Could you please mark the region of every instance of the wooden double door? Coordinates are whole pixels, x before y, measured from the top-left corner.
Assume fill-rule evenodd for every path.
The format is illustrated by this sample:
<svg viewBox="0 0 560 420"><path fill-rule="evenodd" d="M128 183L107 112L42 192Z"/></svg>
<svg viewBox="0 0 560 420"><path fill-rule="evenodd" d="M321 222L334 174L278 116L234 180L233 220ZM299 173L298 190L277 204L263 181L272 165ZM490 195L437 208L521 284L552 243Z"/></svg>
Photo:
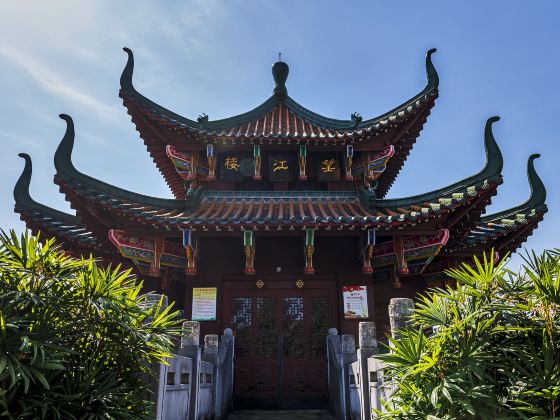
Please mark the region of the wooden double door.
<svg viewBox="0 0 560 420"><path fill-rule="evenodd" d="M255 282L225 282L224 287L224 300L222 319L229 323L235 334L235 366L234 403L239 407L262 407L273 408L318 407L326 404L328 397L326 349L326 338L329 327L337 327L337 312L336 283L332 281L308 281L299 289L295 279L291 281L267 281L262 288L256 287Z"/></svg>

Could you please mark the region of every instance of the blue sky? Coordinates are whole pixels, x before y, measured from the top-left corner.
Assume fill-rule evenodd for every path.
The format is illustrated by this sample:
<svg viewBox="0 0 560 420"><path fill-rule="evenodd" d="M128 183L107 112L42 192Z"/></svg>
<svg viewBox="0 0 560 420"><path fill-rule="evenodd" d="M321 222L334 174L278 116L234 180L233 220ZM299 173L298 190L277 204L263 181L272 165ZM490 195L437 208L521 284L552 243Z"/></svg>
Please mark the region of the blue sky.
<svg viewBox="0 0 560 420"><path fill-rule="evenodd" d="M383 113L418 93L425 85L424 54L431 47L439 48L433 60L440 75L440 97L389 197L407 196L441 187L478 171L484 163L483 126L489 115L502 116L494 131L505 158L504 181L487 212L493 212L519 204L529 196L525 164L530 153L542 153L535 165L548 190L549 213L526 245L537 250L558 246L560 203L557 195L559 139L557 126L560 90L558 42L560 34L558 1L478 1L460 2L440 1L295 1L291 0L225 1L53 1L4 2L0 16L0 204L0 227L21 230L25 227L13 210L12 188L24 164L18 152L30 153L34 164L31 194L36 200L64 211L72 211L52 181L54 173L53 154L65 128L58 116L62 111L74 117L77 132L74 162L78 170L121 187L155 196L168 197L172 195L149 157L118 96L119 76L127 58L121 48L126 45L134 51L136 60L134 83L140 92L173 111L192 118L204 112L213 120L245 112L270 96L273 86L270 68L280 50L289 66L288 93L302 105L328 116L347 119L353 111L367 118Z"/></svg>

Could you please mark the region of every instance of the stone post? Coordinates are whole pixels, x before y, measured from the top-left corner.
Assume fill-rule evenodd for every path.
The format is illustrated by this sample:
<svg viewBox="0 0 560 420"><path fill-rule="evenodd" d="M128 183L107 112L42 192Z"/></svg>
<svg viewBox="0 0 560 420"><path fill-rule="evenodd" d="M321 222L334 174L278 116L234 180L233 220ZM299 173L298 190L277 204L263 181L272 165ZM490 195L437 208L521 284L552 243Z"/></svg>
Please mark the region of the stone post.
<svg viewBox="0 0 560 420"><path fill-rule="evenodd" d="M204 354L207 356L217 356L218 352L218 335L216 334L209 334L204 336Z"/></svg>
<svg viewBox="0 0 560 420"><path fill-rule="evenodd" d="M181 348L186 348L194 346L198 347L200 342L200 323L197 321L185 321L182 325L181 344Z"/></svg>
<svg viewBox="0 0 560 420"><path fill-rule="evenodd" d="M368 358L378 353L375 322L359 322L359 348L357 351L357 355L359 363L359 374L360 382L359 386L361 401L361 417L364 419L370 418L371 412L370 392Z"/></svg>
<svg viewBox="0 0 560 420"><path fill-rule="evenodd" d="M162 306L162 310L167 308L168 306L168 296L161 294L149 293L145 295L146 297L146 302L148 306L152 307L157 305L162 297L163 297Z"/></svg>
<svg viewBox="0 0 560 420"><path fill-rule="evenodd" d="M359 322L359 349L377 349L376 327L374 322Z"/></svg>
<svg viewBox="0 0 560 420"><path fill-rule="evenodd" d="M198 413L199 374L201 358L201 354L199 346L200 340L200 323L197 321L186 321L182 324L181 347L179 350L179 355L187 357L192 360L192 367L191 388L189 406L189 413L188 420L196 420Z"/></svg>
<svg viewBox="0 0 560 420"><path fill-rule="evenodd" d="M152 363L150 368L153 374L149 375L145 375L144 377L149 386L150 392L147 398L154 403L154 409L156 417L161 415L161 405L163 401L165 389L166 379L162 367L159 363ZM168 298L166 295L151 293L145 294L146 302L145 300L146 309L149 310L158 305L161 299L162 303L161 311L168 307Z"/></svg>
<svg viewBox="0 0 560 420"><path fill-rule="evenodd" d="M355 354L355 339L353 335L351 334L346 334L342 335L342 353L345 354Z"/></svg>
<svg viewBox="0 0 560 420"><path fill-rule="evenodd" d="M220 414L225 418L229 412L233 409L233 396L234 374L234 358L235 346L233 331L231 328L225 328L219 350L219 359L223 366L224 372L223 379L224 379L221 392L224 392L223 403L220 408L220 411L216 411L216 415Z"/></svg>
<svg viewBox="0 0 560 420"><path fill-rule="evenodd" d="M414 308L414 303L412 299L408 298L391 298L389 306L389 312L391 331L392 337L396 340L399 336L399 331L405 328L409 325L411 316Z"/></svg>
<svg viewBox="0 0 560 420"><path fill-rule="evenodd" d="M331 345L331 341L333 341L333 349L335 346L334 340L336 340L338 336L338 330L335 328L329 328L328 332L328 336L326 338L326 343L327 365L327 382L329 390L330 391L332 385L331 374L334 372L331 372L331 364L330 362L331 358L336 358L336 354L332 354Z"/></svg>
<svg viewBox="0 0 560 420"><path fill-rule="evenodd" d="M212 364L212 373L213 377L212 384L212 402L214 417L216 413L216 406L221 397L221 386L222 366L220 366L218 355L219 351L219 336L215 334L204 335L203 346L203 351L201 356L201 360Z"/></svg>
<svg viewBox="0 0 560 420"><path fill-rule="evenodd" d="M326 339L327 361L328 388L329 390L329 409L334 416L341 419L345 418L345 399L346 393L344 387L344 367L342 364L342 355L341 338L336 328L329 328ZM339 367L342 369L339 371Z"/></svg>
<svg viewBox="0 0 560 420"><path fill-rule="evenodd" d="M215 364L214 373L213 394L214 414L216 419L224 419L232 408L233 382L233 361L234 341L233 332L230 328L226 328L221 339L216 335L209 335L205 336L205 345L203 360Z"/></svg>
<svg viewBox="0 0 560 420"><path fill-rule="evenodd" d="M344 404L346 419L352 419L350 389L350 380L351 364L356 361L355 337L351 334L344 334L341 336L342 364L343 368L342 371L343 377L341 383L344 387Z"/></svg>

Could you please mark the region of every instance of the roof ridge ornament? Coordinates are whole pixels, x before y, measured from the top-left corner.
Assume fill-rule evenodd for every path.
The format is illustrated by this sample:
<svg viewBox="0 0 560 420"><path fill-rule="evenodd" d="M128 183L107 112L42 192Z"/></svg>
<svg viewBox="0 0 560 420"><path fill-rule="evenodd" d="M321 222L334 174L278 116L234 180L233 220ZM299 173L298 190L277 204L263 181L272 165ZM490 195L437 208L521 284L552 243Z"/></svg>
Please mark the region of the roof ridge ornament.
<svg viewBox="0 0 560 420"><path fill-rule="evenodd" d="M28 203L33 201L30 195L29 190L31 180L32 172L32 163L31 158L28 154L24 153L20 153L17 155L25 160L25 165L23 170L14 187L13 194L14 199L16 204L21 203L21 204Z"/></svg>
<svg viewBox="0 0 560 420"><path fill-rule="evenodd" d="M536 153L529 156L527 163L527 177L529 181L529 186L531 189L531 194L526 202L521 205L529 208L534 208L538 210L542 210L546 211L546 189L543 182L541 178L535 169L535 160L541 157L540 153Z"/></svg>
<svg viewBox="0 0 560 420"><path fill-rule="evenodd" d="M83 223L77 216L60 211L37 202L30 196L30 185L32 174L32 161L30 156L25 153L20 153L17 155L25 160L25 165L23 170L14 187L13 194L15 202L15 211L23 218L24 213L31 211L47 214L50 219L56 219L64 222L60 225L73 225L77 226ZM84 230L86 229L84 225Z"/></svg>
<svg viewBox="0 0 560 420"><path fill-rule="evenodd" d="M195 189L196 190L190 189L188 190L185 196L185 204L187 209L192 210L198 207L203 199L205 194L203 188L200 186Z"/></svg>
<svg viewBox="0 0 560 420"><path fill-rule="evenodd" d="M531 210L535 210L539 212L546 213L548 210L546 203L545 204L547 193L544 184L535 169L534 164L534 160L540 157L540 154L533 154L528 158L527 167L527 175L531 193L529 198L521 204L517 206L484 216L480 220L484 222L490 222L514 216L517 214L530 212Z"/></svg>
<svg viewBox="0 0 560 420"><path fill-rule="evenodd" d="M426 72L428 80L428 88L438 88L439 84L439 76L432 61L432 55L437 51L436 47L431 49L426 52Z"/></svg>
<svg viewBox="0 0 560 420"><path fill-rule="evenodd" d="M272 69L273 78L275 82L275 86L272 93L276 96L287 96L287 89L285 83L288 77L289 71L289 66L285 62L281 61L281 53L279 53L279 61L273 64Z"/></svg>
<svg viewBox="0 0 560 420"><path fill-rule="evenodd" d="M63 172L66 167L74 171L76 171L71 158L74 145L75 136L75 132L73 120L68 114L60 114L59 117L64 120L65 120L67 125L65 133L54 155L54 163L57 172Z"/></svg>
<svg viewBox="0 0 560 420"><path fill-rule="evenodd" d="M55 181L59 186L63 185L67 179L76 180L80 183L91 186L94 190L103 191L110 195L124 197L128 200L134 200L138 203L142 203L148 206L161 206L167 208L175 208L182 200L189 209L198 204L202 198L202 191L194 191L194 195L186 200L168 199L153 197L125 190L112 185L78 171L73 164L71 157L73 149L75 137L75 132L73 120L69 115L64 114L60 114L59 117L67 122L66 131L54 155L54 162L56 170Z"/></svg>
<svg viewBox="0 0 560 420"><path fill-rule="evenodd" d="M209 121L209 118L207 114L205 113L203 113L199 115L197 119L197 122L202 126Z"/></svg>
<svg viewBox="0 0 560 420"><path fill-rule="evenodd" d="M500 149L492 133L492 124L501 118L497 116L493 116L487 120L485 127L484 138L484 146L486 154L486 162L482 170L475 174L447 186L425 193L412 196L394 199L387 199L379 200L376 205L380 207L394 206L399 207L405 206L414 203L428 201L443 195L449 195L457 189L463 189L479 183L502 184L502 179L503 157Z"/></svg>
<svg viewBox="0 0 560 420"><path fill-rule="evenodd" d="M540 177L536 171L534 165L534 160L540 157L540 154L532 154L529 158L527 164L527 174L531 192L530 198L527 200L526 204L528 204L535 208L540 207L545 205L546 198L547 194L545 186Z"/></svg>
<svg viewBox="0 0 560 420"><path fill-rule="evenodd" d="M485 125L484 138L484 144L486 155L486 163L483 169L479 174L486 174L488 179L493 176L501 174L503 167L503 157L500 149L494 137L492 129L492 125L496 122L500 120L500 116L495 116L488 118L488 119Z"/></svg>
<svg viewBox="0 0 560 420"><path fill-rule="evenodd" d="M376 196L375 189L367 189L363 186L358 186L358 197L360 202L366 210L370 211L376 209Z"/></svg>
<svg viewBox="0 0 560 420"><path fill-rule="evenodd" d="M127 62L123 71L120 78L120 85L122 90L135 90L132 83L132 79L134 68L134 58L132 50L126 47L123 47L123 51L127 52L128 57Z"/></svg>
<svg viewBox="0 0 560 420"><path fill-rule="evenodd" d="M354 128L357 128L360 123L362 122L363 118L358 112L355 112L351 114L351 121L355 122L354 123Z"/></svg>

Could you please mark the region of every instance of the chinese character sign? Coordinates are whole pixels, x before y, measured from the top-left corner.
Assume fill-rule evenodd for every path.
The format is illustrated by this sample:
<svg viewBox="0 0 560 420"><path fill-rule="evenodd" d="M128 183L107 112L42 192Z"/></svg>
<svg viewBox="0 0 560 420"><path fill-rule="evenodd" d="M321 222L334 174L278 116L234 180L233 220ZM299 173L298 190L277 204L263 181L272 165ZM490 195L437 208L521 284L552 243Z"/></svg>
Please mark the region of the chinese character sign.
<svg viewBox="0 0 560 420"><path fill-rule="evenodd" d="M326 159L322 161L321 162L321 172L324 173L331 173L335 171L336 170L336 166L335 159Z"/></svg>
<svg viewBox="0 0 560 420"><path fill-rule="evenodd" d="M287 160L283 159L275 159L273 163L273 172L287 171L289 168L287 162Z"/></svg>
<svg viewBox="0 0 560 420"><path fill-rule="evenodd" d="M227 156L224 162L224 166L226 170L235 171L239 171L240 166L239 162L239 158L236 156Z"/></svg>
<svg viewBox="0 0 560 420"><path fill-rule="evenodd" d="M344 315L345 319L356 319L356 320L369 318L367 291L367 286L353 286L343 286L343 295Z"/></svg>
<svg viewBox="0 0 560 420"><path fill-rule="evenodd" d="M279 154L271 153L268 157L268 170L269 180L272 182L291 182L294 168L293 160L291 155L287 154Z"/></svg>
<svg viewBox="0 0 560 420"><path fill-rule="evenodd" d="M253 168L253 158L246 153L232 152L222 152L220 155L220 179L224 181L243 181L245 177L252 176Z"/></svg>
<svg viewBox="0 0 560 420"><path fill-rule="evenodd" d="M341 172L340 167L340 160L338 156L334 155L328 155L322 154L318 156L316 163L317 171L317 181L339 181Z"/></svg>

